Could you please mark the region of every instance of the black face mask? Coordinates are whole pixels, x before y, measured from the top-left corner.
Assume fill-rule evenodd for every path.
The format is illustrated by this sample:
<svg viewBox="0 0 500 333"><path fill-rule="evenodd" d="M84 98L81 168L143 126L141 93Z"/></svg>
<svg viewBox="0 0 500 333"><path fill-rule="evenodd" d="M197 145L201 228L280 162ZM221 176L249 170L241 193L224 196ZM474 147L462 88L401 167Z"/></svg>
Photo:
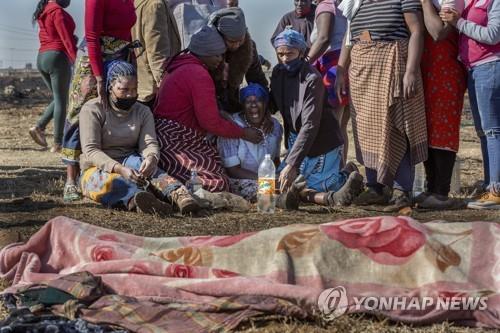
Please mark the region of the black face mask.
<svg viewBox="0 0 500 333"><path fill-rule="evenodd" d="M116 108L120 110L126 111L130 110L132 106L136 103L137 99L137 97L129 98L117 98L116 96L112 96L111 101Z"/></svg>
<svg viewBox="0 0 500 333"><path fill-rule="evenodd" d="M71 1L72 0L56 0L56 3L62 7L62 8L66 8L70 5Z"/></svg>

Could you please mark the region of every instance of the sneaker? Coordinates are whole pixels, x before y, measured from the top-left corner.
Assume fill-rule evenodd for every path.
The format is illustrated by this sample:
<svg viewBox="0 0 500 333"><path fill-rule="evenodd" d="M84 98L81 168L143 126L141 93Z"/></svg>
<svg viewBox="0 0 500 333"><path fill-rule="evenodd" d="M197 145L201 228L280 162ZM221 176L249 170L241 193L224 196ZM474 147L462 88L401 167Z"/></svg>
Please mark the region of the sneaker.
<svg viewBox="0 0 500 333"><path fill-rule="evenodd" d="M391 195L390 191L391 191L388 187L384 187L381 195L377 191L370 187L369 187L357 197L353 200L353 204L358 206L381 205L387 205L391 199Z"/></svg>
<svg viewBox="0 0 500 333"><path fill-rule="evenodd" d="M393 194L388 206L383 209L384 212L399 212L401 209L409 207L410 209L412 206L412 200L411 200L409 192L402 191L398 189L394 189Z"/></svg>
<svg viewBox="0 0 500 333"><path fill-rule="evenodd" d="M132 206L140 213L149 214L153 215L157 214L162 217L166 217L172 215L173 209L171 205L156 198L152 193L142 191L134 194Z"/></svg>
<svg viewBox="0 0 500 333"><path fill-rule="evenodd" d="M62 145L58 144L54 144L50 149L50 152L53 153L61 153L62 149Z"/></svg>
<svg viewBox="0 0 500 333"><path fill-rule="evenodd" d="M81 195L76 184L65 184L63 195L63 198L65 202L69 202L76 201L81 199Z"/></svg>
<svg viewBox="0 0 500 333"><path fill-rule="evenodd" d="M182 214L186 214L193 213L197 212L202 209L202 208L196 199L190 193L185 186L181 186L170 194L171 199L174 204L176 204Z"/></svg>
<svg viewBox="0 0 500 333"><path fill-rule="evenodd" d="M422 201L417 203L417 207L423 209L442 210L446 210L459 209L464 208L465 204L462 200L458 199L451 198L435 194L430 194Z"/></svg>
<svg viewBox="0 0 500 333"><path fill-rule="evenodd" d="M41 146L46 148L48 145L46 140L44 131L36 126L29 129L29 133L32 138L34 141L36 143Z"/></svg>
<svg viewBox="0 0 500 333"><path fill-rule="evenodd" d="M363 176L356 171L350 172L350 174L346 182L341 189L336 192L330 192L327 198L328 204L332 206L347 206L351 204L355 198L357 198L362 192L364 187Z"/></svg>
<svg viewBox="0 0 500 333"><path fill-rule="evenodd" d="M477 200L468 203L467 208L474 209L500 209L500 195L496 195L490 192L488 192L484 194Z"/></svg>

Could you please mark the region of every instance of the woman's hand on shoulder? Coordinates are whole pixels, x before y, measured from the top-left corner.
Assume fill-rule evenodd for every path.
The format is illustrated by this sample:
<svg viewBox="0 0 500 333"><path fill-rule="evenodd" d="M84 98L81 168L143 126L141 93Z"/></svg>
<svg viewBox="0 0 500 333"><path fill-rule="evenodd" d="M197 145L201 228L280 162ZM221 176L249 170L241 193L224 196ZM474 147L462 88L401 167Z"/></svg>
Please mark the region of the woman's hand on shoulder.
<svg viewBox="0 0 500 333"><path fill-rule="evenodd" d="M243 129L243 135L242 139L243 139L252 143L256 144L260 143L263 139L263 137L262 132L254 128L250 127L247 127Z"/></svg>

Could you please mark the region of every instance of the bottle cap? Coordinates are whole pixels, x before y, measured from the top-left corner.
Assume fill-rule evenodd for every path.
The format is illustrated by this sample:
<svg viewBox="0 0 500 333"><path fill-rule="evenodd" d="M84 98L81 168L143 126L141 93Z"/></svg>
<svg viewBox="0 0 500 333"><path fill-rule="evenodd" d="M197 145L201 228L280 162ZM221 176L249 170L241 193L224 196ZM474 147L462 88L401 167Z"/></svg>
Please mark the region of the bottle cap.
<svg viewBox="0 0 500 333"><path fill-rule="evenodd" d="M265 154L265 158L268 159L272 158L271 157L271 155L269 154Z"/></svg>

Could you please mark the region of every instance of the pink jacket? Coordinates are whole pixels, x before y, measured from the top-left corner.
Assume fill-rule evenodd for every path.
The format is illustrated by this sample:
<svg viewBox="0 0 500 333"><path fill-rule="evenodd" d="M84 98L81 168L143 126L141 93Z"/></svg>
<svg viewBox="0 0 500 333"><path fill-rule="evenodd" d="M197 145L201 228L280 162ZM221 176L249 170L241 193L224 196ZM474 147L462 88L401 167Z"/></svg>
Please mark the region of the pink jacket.
<svg viewBox="0 0 500 333"><path fill-rule="evenodd" d="M477 63L487 59L492 58L500 54L500 43L490 44L485 43L468 36L468 34L463 31L462 26L459 21L458 27L461 33L459 45L460 53L460 58L465 65L469 68L473 67ZM488 14L488 9L494 0L472 0L466 7L462 15L462 18L467 21L474 23L482 27L487 27L490 19L491 19Z"/></svg>

